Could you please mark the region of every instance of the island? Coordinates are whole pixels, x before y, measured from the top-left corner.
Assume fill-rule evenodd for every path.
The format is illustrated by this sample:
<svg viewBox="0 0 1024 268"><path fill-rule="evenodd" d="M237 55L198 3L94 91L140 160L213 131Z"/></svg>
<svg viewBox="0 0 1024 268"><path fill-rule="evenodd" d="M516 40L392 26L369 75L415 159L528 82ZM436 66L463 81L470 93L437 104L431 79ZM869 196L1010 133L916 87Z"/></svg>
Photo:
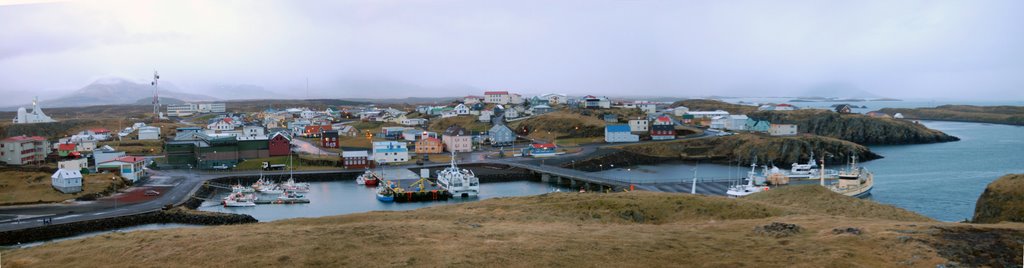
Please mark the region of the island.
<svg viewBox="0 0 1024 268"><path fill-rule="evenodd" d="M903 118L910 119L929 120L952 121L987 123L1013 125L1024 125L1024 106L984 106L962 105L943 105L932 108L916 108L912 109L904 108L885 108L880 110L881 112L894 115L899 113Z"/></svg>

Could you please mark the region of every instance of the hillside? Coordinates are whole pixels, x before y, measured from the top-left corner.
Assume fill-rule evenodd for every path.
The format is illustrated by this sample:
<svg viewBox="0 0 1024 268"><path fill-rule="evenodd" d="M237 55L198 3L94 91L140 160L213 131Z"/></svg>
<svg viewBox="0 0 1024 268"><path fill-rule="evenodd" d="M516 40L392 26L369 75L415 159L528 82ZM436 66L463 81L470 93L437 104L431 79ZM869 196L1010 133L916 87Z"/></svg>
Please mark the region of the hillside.
<svg viewBox="0 0 1024 268"><path fill-rule="evenodd" d="M745 114L757 111L758 107L754 106L734 104L717 100L703 99L688 99L686 100L677 101L669 105L672 107L685 106L691 111L707 111L722 110L727 111L731 114Z"/></svg>
<svg viewBox="0 0 1024 268"><path fill-rule="evenodd" d="M894 108L888 108L882 109L879 111L892 115L900 112L908 119L935 120L975 122L1015 125L1024 125L1024 107L1020 106L982 106L960 105L945 105L932 108L918 108L914 109Z"/></svg>
<svg viewBox="0 0 1024 268"><path fill-rule="evenodd" d="M449 127L453 125L457 125L469 131L475 132L488 131L491 126L489 122L480 122L477 116L455 116L457 117L441 118L436 118L429 121L428 130L442 134Z"/></svg>
<svg viewBox="0 0 1024 268"><path fill-rule="evenodd" d="M134 104L141 99L152 99L153 93L153 87L148 83L138 83L124 79L114 78L103 79L98 80L82 88L74 91L67 95L54 99L46 99L39 102L46 107L76 107L100 105L109 105ZM171 83L161 81L159 95L165 97L188 101L203 101L214 100L215 98L203 95L186 93L180 92L178 88Z"/></svg>
<svg viewBox="0 0 1024 268"><path fill-rule="evenodd" d="M804 135L781 137L774 137L758 134L739 134L730 136L648 143L623 145L610 147L635 155L667 159L675 159L689 161L708 161L724 163L737 162L749 164L753 157L757 157L758 161L763 164L769 161L783 168L788 168L791 163L804 163L808 161L809 155L813 151L816 156L832 155L825 160L831 164L846 163L852 151L860 160L865 161L881 158L867 147L850 142L822 136ZM627 155L614 155L609 157L613 159L629 159Z"/></svg>
<svg viewBox="0 0 1024 268"><path fill-rule="evenodd" d="M989 184L976 203L976 209L972 221L976 223L997 223L1003 221L1020 222L1024 222L1024 174L1011 174L1002 177Z"/></svg>
<svg viewBox="0 0 1024 268"><path fill-rule="evenodd" d="M922 216L886 205L840 196L813 185L782 188L743 199L646 192L606 194L558 193L526 197L502 198L406 211L382 211L330 217L285 220L255 224L116 233L3 252L3 267L106 266L115 254L118 266L187 266L248 267L305 266L328 267L436 266L453 267L509 266L528 267L572 266L587 267L667 267L690 266L807 267L869 267L959 265L972 266L1021 263L1015 239L1024 237L1022 224L986 226L934 222ZM979 243L983 237L991 242Z"/></svg>
<svg viewBox="0 0 1024 268"><path fill-rule="evenodd" d="M841 114L826 110L813 110L783 111L761 111L753 112L746 114L751 118L759 120L766 120L772 123L778 123L797 124L799 133L808 133L840 139L864 145L899 144L916 144L955 141L960 139L937 130L929 129L923 125L904 120L874 117L858 114Z"/></svg>
<svg viewBox="0 0 1024 268"><path fill-rule="evenodd" d="M569 138L600 137L604 135L605 121L598 118L599 114L584 114L567 111L557 111L510 123L509 127L516 131L521 133L525 131L530 138L551 141L561 138Z"/></svg>

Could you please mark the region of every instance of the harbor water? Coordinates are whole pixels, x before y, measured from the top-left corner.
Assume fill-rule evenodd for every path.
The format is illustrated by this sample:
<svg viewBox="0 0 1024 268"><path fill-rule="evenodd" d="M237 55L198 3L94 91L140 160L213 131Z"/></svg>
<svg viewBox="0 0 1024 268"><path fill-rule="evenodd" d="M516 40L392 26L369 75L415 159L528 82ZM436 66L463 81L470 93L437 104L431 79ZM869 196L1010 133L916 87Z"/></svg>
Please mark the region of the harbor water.
<svg viewBox="0 0 1024 268"><path fill-rule="evenodd" d="M570 189L545 183L530 181L522 181L481 183L479 196L471 198L454 198L447 201L417 202L407 203L381 202L375 199L375 188L355 184L352 180L327 182L310 182L310 192L302 194L311 201L307 204L284 204L258 205L254 207L225 207L216 202L206 200L198 210L248 214L263 222L292 218L329 216L383 210L409 210L423 207L476 201L489 198L519 196L536 195L556 191L566 191ZM261 196L261 198L276 198L272 196ZM222 197L227 193L222 193L217 199Z"/></svg>
<svg viewBox="0 0 1024 268"><path fill-rule="evenodd" d="M1012 173L1024 173L1024 157L1020 156L1024 149L1024 127L993 124L934 121L921 121L928 127L959 137L961 141L944 143L909 145L871 146L872 151L885 157L861 164L875 174L875 184L870 198L876 201L901 207L941 221L958 221L971 218L978 198L988 184L1001 176ZM694 176L694 163L674 163L668 164L621 167L600 172L604 175L625 181L638 182L659 182L689 180ZM697 178L741 178L750 168L734 165L697 164ZM790 163L774 163L781 168L789 168Z"/></svg>

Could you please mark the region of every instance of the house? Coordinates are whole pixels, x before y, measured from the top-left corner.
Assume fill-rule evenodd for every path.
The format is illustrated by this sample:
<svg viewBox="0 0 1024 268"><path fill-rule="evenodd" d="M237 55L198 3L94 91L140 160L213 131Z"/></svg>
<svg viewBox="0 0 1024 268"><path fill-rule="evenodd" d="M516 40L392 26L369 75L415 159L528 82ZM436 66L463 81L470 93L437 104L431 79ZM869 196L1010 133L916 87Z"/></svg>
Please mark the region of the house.
<svg viewBox="0 0 1024 268"><path fill-rule="evenodd" d="M525 99L519 94L512 93L511 95L510 93L509 104L521 104L525 103Z"/></svg>
<svg viewBox="0 0 1024 268"><path fill-rule="evenodd" d="M507 104L511 102L511 97L508 91L488 91L484 93L485 97L483 102L493 104Z"/></svg>
<svg viewBox="0 0 1024 268"><path fill-rule="evenodd" d="M458 115L458 113L452 109L449 109L441 111L441 118L447 118L454 117Z"/></svg>
<svg viewBox="0 0 1024 268"><path fill-rule="evenodd" d="M492 146L511 146L516 139L516 135L511 129L504 125L498 124L489 129L488 134L488 138Z"/></svg>
<svg viewBox="0 0 1024 268"><path fill-rule="evenodd" d="M541 96L535 96L527 100L525 104L532 106L535 105L552 105L548 99L540 97Z"/></svg>
<svg viewBox="0 0 1024 268"><path fill-rule="evenodd" d="M842 114L850 114L853 112L851 106L847 104L842 104L835 106L835 112Z"/></svg>
<svg viewBox="0 0 1024 268"><path fill-rule="evenodd" d="M311 125L311 122L309 120L301 119L299 120L292 121L287 123L287 127L290 131L291 133L302 134L307 126Z"/></svg>
<svg viewBox="0 0 1024 268"><path fill-rule="evenodd" d="M527 147L522 150L522 155L527 156L539 158L540 157L549 157L557 155L557 146L552 143L534 143Z"/></svg>
<svg viewBox="0 0 1024 268"><path fill-rule="evenodd" d="M657 113L657 108L655 103L647 102L642 102L636 101L638 102L634 102L635 108L636 108L647 114L652 114Z"/></svg>
<svg viewBox="0 0 1024 268"><path fill-rule="evenodd" d="M432 154L441 153L443 149L443 145L441 140L437 138L428 136L425 132L420 139L415 142L415 153L420 154Z"/></svg>
<svg viewBox="0 0 1024 268"><path fill-rule="evenodd" d="M530 108L531 112L531 114L536 115L540 115L548 113L552 111L551 107L547 105L537 105Z"/></svg>
<svg viewBox="0 0 1024 268"><path fill-rule="evenodd" d="M686 115L690 115L692 116L694 120L705 119L709 119L720 116L725 116L729 115L729 112L721 110L717 110L715 111L688 111L684 114Z"/></svg>
<svg viewBox="0 0 1024 268"><path fill-rule="evenodd" d="M57 166L59 170L60 169L80 170L88 168L89 163L87 158L77 158L79 159L74 159L59 161Z"/></svg>
<svg viewBox="0 0 1024 268"><path fill-rule="evenodd" d="M459 104L454 107L453 108L453 109L457 115L469 115L470 113L470 107L464 104Z"/></svg>
<svg viewBox="0 0 1024 268"><path fill-rule="evenodd" d="M618 116L615 114L604 114L603 117L602 117L605 122L610 123L618 123Z"/></svg>
<svg viewBox="0 0 1024 268"><path fill-rule="evenodd" d="M81 152L87 152L95 150L97 145L97 141L79 141L78 143L77 141L76 151Z"/></svg>
<svg viewBox="0 0 1024 268"><path fill-rule="evenodd" d="M793 124L770 124L768 132L770 136L789 136L797 134L797 125Z"/></svg>
<svg viewBox="0 0 1024 268"><path fill-rule="evenodd" d="M347 169L364 169L370 167L370 161L368 153L366 150L359 150L357 151L343 151L341 155L342 161L343 166Z"/></svg>
<svg viewBox="0 0 1024 268"><path fill-rule="evenodd" d="M282 132L274 132L268 140L268 146L269 156L285 156L290 154L290 137Z"/></svg>
<svg viewBox="0 0 1024 268"><path fill-rule="evenodd" d="M260 137L265 136L265 130L263 126L255 125L247 125L243 127L243 135L250 137Z"/></svg>
<svg viewBox="0 0 1024 268"><path fill-rule="evenodd" d="M211 123L207 125L207 129L215 131L226 131L233 130L234 128L233 119L229 117L225 117Z"/></svg>
<svg viewBox="0 0 1024 268"><path fill-rule="evenodd" d="M51 177L51 186L62 193L76 193L82 191L83 177L80 169L58 169Z"/></svg>
<svg viewBox="0 0 1024 268"><path fill-rule="evenodd" d="M581 103L582 108L591 109L606 109L611 107L611 103L609 99L605 97L598 97L590 95L584 97Z"/></svg>
<svg viewBox="0 0 1024 268"><path fill-rule="evenodd" d="M509 119L518 118L520 115L518 110L514 108L509 108L511 109L505 109L503 113L504 117Z"/></svg>
<svg viewBox="0 0 1024 268"><path fill-rule="evenodd" d="M768 132L769 128L770 128L770 124L768 121L762 120L753 120L755 119L748 118L745 123L745 129L749 131L760 132Z"/></svg>
<svg viewBox="0 0 1024 268"><path fill-rule="evenodd" d="M77 154L76 148L77 148L76 144L72 143L61 143L56 146L58 147L57 148L58 156L65 158L72 156L72 152Z"/></svg>
<svg viewBox="0 0 1024 268"><path fill-rule="evenodd" d="M675 125L672 119L666 115L663 115L656 118L651 124L651 136L652 140L671 140L676 138Z"/></svg>
<svg viewBox="0 0 1024 268"><path fill-rule="evenodd" d="M152 126L146 126L138 128L138 140L158 140L160 136L161 128Z"/></svg>
<svg viewBox="0 0 1024 268"><path fill-rule="evenodd" d="M145 158L132 156L123 156L112 160L100 163L97 166L97 170L109 170L118 172L124 178L132 182L135 182L143 178L146 174L144 168Z"/></svg>
<svg viewBox="0 0 1024 268"><path fill-rule="evenodd" d="M491 115L485 114L483 115L478 116L478 121L483 122L490 122L491 120Z"/></svg>
<svg viewBox="0 0 1024 268"><path fill-rule="evenodd" d="M405 162L409 160L408 149L405 142L387 141L382 141L380 142L373 142L372 153L372 160L382 164L384 163Z"/></svg>
<svg viewBox="0 0 1024 268"><path fill-rule="evenodd" d="M674 108L672 108L672 111L673 115L678 116L684 116L685 114L689 112L689 108L684 106L678 106Z"/></svg>
<svg viewBox="0 0 1024 268"><path fill-rule="evenodd" d="M113 148L109 146L104 146L93 151L93 165L97 165L101 163L111 161L120 157L126 156L124 151L118 151Z"/></svg>
<svg viewBox="0 0 1024 268"><path fill-rule="evenodd" d="M745 115L730 115L725 117L724 129L729 130L740 131L747 130L746 122L750 119Z"/></svg>
<svg viewBox="0 0 1024 268"><path fill-rule="evenodd" d="M645 133L649 131L649 121L645 119L632 119L628 121L628 124L631 132L643 132Z"/></svg>
<svg viewBox="0 0 1024 268"><path fill-rule="evenodd" d="M302 132L304 137L311 138L316 138L320 137L322 132L326 131L331 130L331 126L329 125L310 125L305 127L305 128Z"/></svg>
<svg viewBox="0 0 1024 268"><path fill-rule="evenodd" d="M628 142L635 142L639 141L639 136L631 133L629 125L607 125L605 128L605 140L607 143Z"/></svg>
<svg viewBox="0 0 1024 268"><path fill-rule="evenodd" d="M325 148L339 148L339 135L337 131L333 130L327 130L322 133L320 138L321 142L321 146Z"/></svg>
<svg viewBox="0 0 1024 268"><path fill-rule="evenodd" d="M904 117L905 116L901 113L896 113L894 116L893 114L893 118L898 119L903 119Z"/></svg>
<svg viewBox="0 0 1024 268"><path fill-rule="evenodd" d="M445 146L445 149L450 152L470 152L473 150L472 145L472 136L470 132L463 128L457 125L452 125L443 133L442 140Z"/></svg>
<svg viewBox="0 0 1024 268"><path fill-rule="evenodd" d="M404 132L408 129L412 129L411 128L405 127L383 127L382 129L382 133L381 133L384 138L393 140L403 138L402 136Z"/></svg>
<svg viewBox="0 0 1024 268"><path fill-rule="evenodd" d="M38 136L27 136L22 135L7 138L0 141L0 160L8 165L23 165L45 160L46 156L51 152L51 145L44 137Z"/></svg>
<svg viewBox="0 0 1024 268"><path fill-rule="evenodd" d="M463 98L463 104L470 105L483 102L484 98L484 97L470 95Z"/></svg>
<svg viewBox="0 0 1024 268"><path fill-rule="evenodd" d="M332 127L333 130L337 130L340 136L358 136L359 134L359 130L352 126L344 124L333 124Z"/></svg>
<svg viewBox="0 0 1024 268"><path fill-rule="evenodd" d="M408 118L401 120L400 124L402 125L409 126L420 126L425 125L428 121L427 119L423 118Z"/></svg>
<svg viewBox="0 0 1024 268"><path fill-rule="evenodd" d="M547 105L553 105L566 104L567 102L567 97L565 94L561 94L549 93L547 94L542 95L539 97L548 101Z"/></svg>

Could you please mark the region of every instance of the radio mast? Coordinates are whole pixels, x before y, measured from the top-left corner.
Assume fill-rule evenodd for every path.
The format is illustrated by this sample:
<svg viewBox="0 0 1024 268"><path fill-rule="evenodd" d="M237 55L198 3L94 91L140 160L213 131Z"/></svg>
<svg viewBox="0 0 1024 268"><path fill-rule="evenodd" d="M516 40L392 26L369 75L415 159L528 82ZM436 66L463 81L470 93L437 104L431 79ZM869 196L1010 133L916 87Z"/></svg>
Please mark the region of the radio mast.
<svg viewBox="0 0 1024 268"><path fill-rule="evenodd" d="M153 92L153 123L158 122L160 118L159 117L160 107L158 95L158 86L159 74L154 70L153 80L150 84L154 87Z"/></svg>

